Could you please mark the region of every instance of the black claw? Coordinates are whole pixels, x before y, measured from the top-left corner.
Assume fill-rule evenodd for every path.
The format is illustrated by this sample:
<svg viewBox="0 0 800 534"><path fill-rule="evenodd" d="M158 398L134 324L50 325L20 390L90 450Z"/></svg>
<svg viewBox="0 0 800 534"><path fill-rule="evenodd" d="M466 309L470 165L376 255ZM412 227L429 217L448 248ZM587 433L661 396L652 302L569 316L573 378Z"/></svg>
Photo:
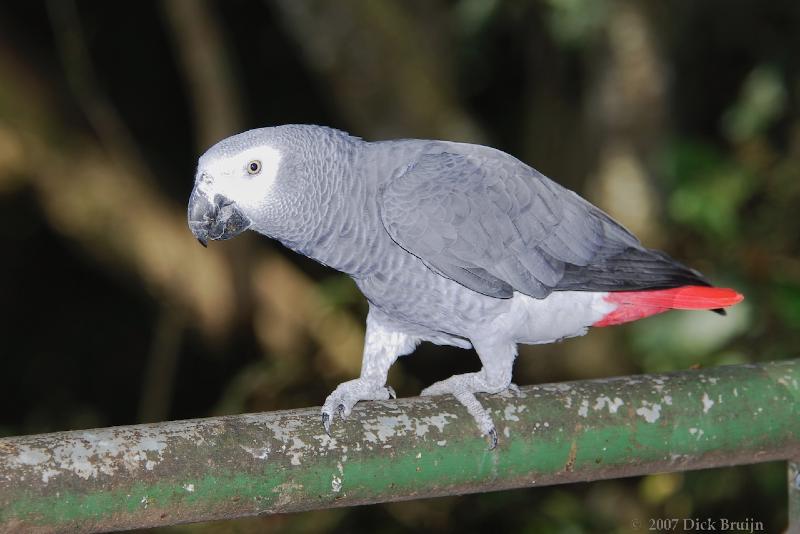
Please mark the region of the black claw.
<svg viewBox="0 0 800 534"><path fill-rule="evenodd" d="M490 445L488 450L490 450L490 451L495 449L498 443L498 436L495 428L494 427L489 430L488 435L490 439Z"/></svg>
<svg viewBox="0 0 800 534"><path fill-rule="evenodd" d="M324 429L326 433L329 437L331 436L330 431L330 418L329 414L323 412L322 417L322 422Z"/></svg>

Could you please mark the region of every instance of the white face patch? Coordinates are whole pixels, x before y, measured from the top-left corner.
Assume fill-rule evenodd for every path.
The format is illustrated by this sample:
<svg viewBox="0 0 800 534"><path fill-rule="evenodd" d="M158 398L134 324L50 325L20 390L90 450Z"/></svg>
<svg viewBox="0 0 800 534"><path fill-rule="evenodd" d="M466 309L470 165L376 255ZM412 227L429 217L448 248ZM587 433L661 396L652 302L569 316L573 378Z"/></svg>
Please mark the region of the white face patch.
<svg viewBox="0 0 800 534"><path fill-rule="evenodd" d="M203 161L202 157L198 171L198 179L197 188L212 200L216 194L222 195L235 202L245 215L258 211L267 201L274 186L277 174L280 166L281 154L277 149L267 146L261 146L248 149L231 156ZM252 162L256 162L260 166L260 170L254 174L248 171Z"/></svg>

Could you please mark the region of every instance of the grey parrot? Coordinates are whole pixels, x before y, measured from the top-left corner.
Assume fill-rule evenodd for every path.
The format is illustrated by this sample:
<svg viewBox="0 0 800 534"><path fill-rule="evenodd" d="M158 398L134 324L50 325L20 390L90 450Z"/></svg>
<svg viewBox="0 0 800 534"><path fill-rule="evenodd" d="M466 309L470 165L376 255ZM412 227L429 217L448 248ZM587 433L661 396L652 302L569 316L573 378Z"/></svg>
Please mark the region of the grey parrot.
<svg viewBox="0 0 800 534"><path fill-rule="evenodd" d="M714 287L700 274L659 251L645 248L636 237L597 207L508 154L485 146L444 141L407 139L371 143L335 129L311 125L286 125L250 130L218 142L200 157L188 207L189 228L200 243L228 239L250 229L281 242L286 247L351 276L369 303L360 377L340 384L325 400L321 412L326 432L337 413L344 419L359 400L386 400L395 394L386 384L388 370L398 357L411 353L422 341L476 350L483 367L479 372L456 375L425 388L421 395L452 394L464 405L494 446L498 439L492 419L476 398L476 392L497 393L512 387L512 369L519 344L543 344L585 334L590 326L607 326L632 321L671 309L708 309L718 311L743 299L735 290Z"/></svg>

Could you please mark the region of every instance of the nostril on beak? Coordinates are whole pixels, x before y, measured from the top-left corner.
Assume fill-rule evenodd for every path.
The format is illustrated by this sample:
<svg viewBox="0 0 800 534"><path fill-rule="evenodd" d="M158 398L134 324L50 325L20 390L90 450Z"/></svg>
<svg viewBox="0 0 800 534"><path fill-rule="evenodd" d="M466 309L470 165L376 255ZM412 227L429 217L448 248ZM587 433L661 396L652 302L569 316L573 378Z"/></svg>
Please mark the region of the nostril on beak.
<svg viewBox="0 0 800 534"><path fill-rule="evenodd" d="M218 217L218 212L224 208L232 205L235 203L227 197L220 195L216 195L214 198L214 203L213 203L215 211L214 218Z"/></svg>

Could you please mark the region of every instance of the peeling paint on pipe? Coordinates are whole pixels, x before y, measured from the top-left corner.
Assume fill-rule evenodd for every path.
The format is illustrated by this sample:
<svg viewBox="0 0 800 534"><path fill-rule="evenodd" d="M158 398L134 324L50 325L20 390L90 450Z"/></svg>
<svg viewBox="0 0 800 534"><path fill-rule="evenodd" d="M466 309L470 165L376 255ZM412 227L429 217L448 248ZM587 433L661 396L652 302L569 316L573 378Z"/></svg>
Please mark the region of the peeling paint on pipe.
<svg viewBox="0 0 800 534"><path fill-rule="evenodd" d="M789 523L791 527L786 532L793 533L800 532L800 459L796 459L788 461L788 492L789 498L788 511Z"/></svg>
<svg viewBox="0 0 800 534"><path fill-rule="evenodd" d="M335 424L331 438L323 432L317 408L18 437L0 439L0 532L95 532L343 506L601 479L785 459L800 457L800 359L779 362L526 387L519 394L485 396L482 403L492 412L501 440L491 452L465 409L450 396L405 399L358 404L349 420ZM799 490L792 494L793 520L797 520Z"/></svg>

